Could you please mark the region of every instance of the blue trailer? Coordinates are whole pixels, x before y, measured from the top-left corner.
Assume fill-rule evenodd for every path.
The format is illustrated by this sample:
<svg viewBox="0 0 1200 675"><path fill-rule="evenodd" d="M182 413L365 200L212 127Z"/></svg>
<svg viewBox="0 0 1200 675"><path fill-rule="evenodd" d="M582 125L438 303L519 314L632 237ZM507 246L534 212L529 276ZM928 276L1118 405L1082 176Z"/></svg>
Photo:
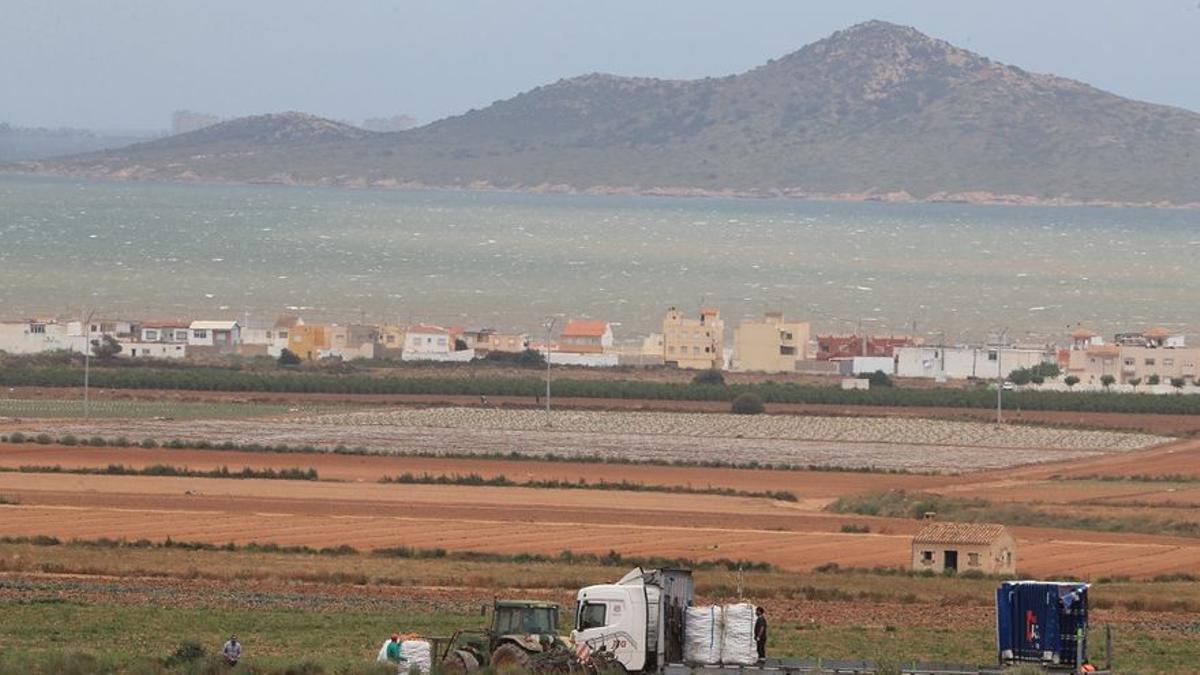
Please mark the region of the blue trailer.
<svg viewBox="0 0 1200 675"><path fill-rule="evenodd" d="M1076 667L1088 662L1087 645L1088 616L1087 611L1088 584L1074 582L1010 581L1002 583L996 594L997 642L999 660L1002 665L1014 663L1037 663L1053 667Z"/></svg>

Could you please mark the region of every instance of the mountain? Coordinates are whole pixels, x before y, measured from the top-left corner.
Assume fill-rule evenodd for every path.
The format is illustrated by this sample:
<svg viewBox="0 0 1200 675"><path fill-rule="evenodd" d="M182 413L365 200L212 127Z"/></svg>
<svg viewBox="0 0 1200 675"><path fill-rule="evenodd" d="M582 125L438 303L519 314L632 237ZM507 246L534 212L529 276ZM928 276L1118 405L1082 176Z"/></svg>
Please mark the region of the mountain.
<svg viewBox="0 0 1200 675"><path fill-rule="evenodd" d="M235 120L180 136L54 162L26 163L19 170L77 175L393 187L415 185L513 189L701 193L883 199L1200 204L1200 113L1126 99L1075 81L1000 64L909 28L874 20L850 28L748 72L727 77L680 81L593 74L555 82L476 110L407 131L380 134L294 113Z"/></svg>

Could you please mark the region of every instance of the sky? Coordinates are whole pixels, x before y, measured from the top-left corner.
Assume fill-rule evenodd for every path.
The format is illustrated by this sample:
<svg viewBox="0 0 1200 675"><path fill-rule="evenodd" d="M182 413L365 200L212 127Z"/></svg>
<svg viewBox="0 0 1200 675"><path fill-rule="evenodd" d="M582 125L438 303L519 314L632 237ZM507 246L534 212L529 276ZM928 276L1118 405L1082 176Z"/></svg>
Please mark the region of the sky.
<svg viewBox="0 0 1200 675"><path fill-rule="evenodd" d="M1009 0L986 2L955 0L743 0L419 0L386 2L379 0L4 0L0 9L0 120L19 126L61 126L113 130L159 130L169 128L171 111L184 109L230 117L293 109L358 123L365 118L409 114L424 123L477 108L558 79L593 72L672 78L720 76L744 71L856 23L874 18L900 23L1003 62L1077 79L1124 96L1200 110L1200 0Z"/></svg>

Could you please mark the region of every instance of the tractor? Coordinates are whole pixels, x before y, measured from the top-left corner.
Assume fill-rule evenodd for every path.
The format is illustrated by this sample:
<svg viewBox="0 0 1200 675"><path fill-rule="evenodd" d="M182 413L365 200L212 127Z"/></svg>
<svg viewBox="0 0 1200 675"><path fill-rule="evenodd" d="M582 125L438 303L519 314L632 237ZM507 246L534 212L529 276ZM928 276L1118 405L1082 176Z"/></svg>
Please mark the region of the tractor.
<svg viewBox="0 0 1200 675"><path fill-rule="evenodd" d="M440 671L446 673L470 673L486 667L498 672L527 672L548 673L567 672L574 655L568 641L558 635L559 606L553 603L512 600L495 600L492 606L492 618L489 628L482 631L460 630L440 644L435 644L435 653L439 652Z"/></svg>

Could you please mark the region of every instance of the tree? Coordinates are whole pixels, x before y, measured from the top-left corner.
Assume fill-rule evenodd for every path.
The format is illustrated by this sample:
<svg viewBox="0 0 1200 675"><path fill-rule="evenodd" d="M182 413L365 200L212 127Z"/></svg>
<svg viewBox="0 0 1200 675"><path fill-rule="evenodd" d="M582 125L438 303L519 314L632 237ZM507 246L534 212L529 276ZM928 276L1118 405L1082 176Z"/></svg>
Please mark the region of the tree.
<svg viewBox="0 0 1200 675"><path fill-rule="evenodd" d="M1069 375L1064 378L1064 382L1069 388L1073 388L1080 381L1078 377L1073 375Z"/></svg>
<svg viewBox="0 0 1200 675"><path fill-rule="evenodd" d="M1134 389L1136 393L1137 387L1141 384L1142 380L1140 377L1129 378L1128 382Z"/></svg>
<svg viewBox="0 0 1200 675"><path fill-rule="evenodd" d="M92 355L99 360L106 361L113 359L118 354L122 351L122 347L115 338L110 335L105 334L98 340L92 340Z"/></svg>
<svg viewBox="0 0 1200 675"><path fill-rule="evenodd" d="M734 414L749 415L762 414L765 410L765 406L762 400L758 395L751 393L745 393L736 397L732 402L731 409Z"/></svg>
<svg viewBox="0 0 1200 675"><path fill-rule="evenodd" d="M714 368L703 371L694 376L693 380L693 384L702 385L712 385L721 386L725 385L725 379L723 373L719 370Z"/></svg>
<svg viewBox="0 0 1200 675"><path fill-rule="evenodd" d="M1040 375L1034 375L1030 377L1030 381L1034 384L1039 385L1043 384L1045 382L1045 378Z"/></svg>
<svg viewBox="0 0 1200 675"><path fill-rule="evenodd" d="M1147 380L1147 385L1156 385L1160 384L1161 380L1160 376L1156 374L1151 374Z"/></svg>
<svg viewBox="0 0 1200 675"><path fill-rule="evenodd" d="M1173 377L1169 380L1171 385L1178 390L1181 390L1186 383L1185 378L1181 377Z"/></svg>
<svg viewBox="0 0 1200 675"><path fill-rule="evenodd" d="M1101 384L1104 386L1105 390L1109 390L1110 386L1115 383L1116 379L1113 375L1109 374L1105 374L1101 376Z"/></svg>
<svg viewBox="0 0 1200 675"><path fill-rule="evenodd" d="M289 349L284 348L281 352L277 362L280 367L292 367L300 365L302 363L302 359L296 354Z"/></svg>
<svg viewBox="0 0 1200 675"><path fill-rule="evenodd" d="M868 374L867 378L871 387L892 387L893 383L890 377L880 369L875 372Z"/></svg>

